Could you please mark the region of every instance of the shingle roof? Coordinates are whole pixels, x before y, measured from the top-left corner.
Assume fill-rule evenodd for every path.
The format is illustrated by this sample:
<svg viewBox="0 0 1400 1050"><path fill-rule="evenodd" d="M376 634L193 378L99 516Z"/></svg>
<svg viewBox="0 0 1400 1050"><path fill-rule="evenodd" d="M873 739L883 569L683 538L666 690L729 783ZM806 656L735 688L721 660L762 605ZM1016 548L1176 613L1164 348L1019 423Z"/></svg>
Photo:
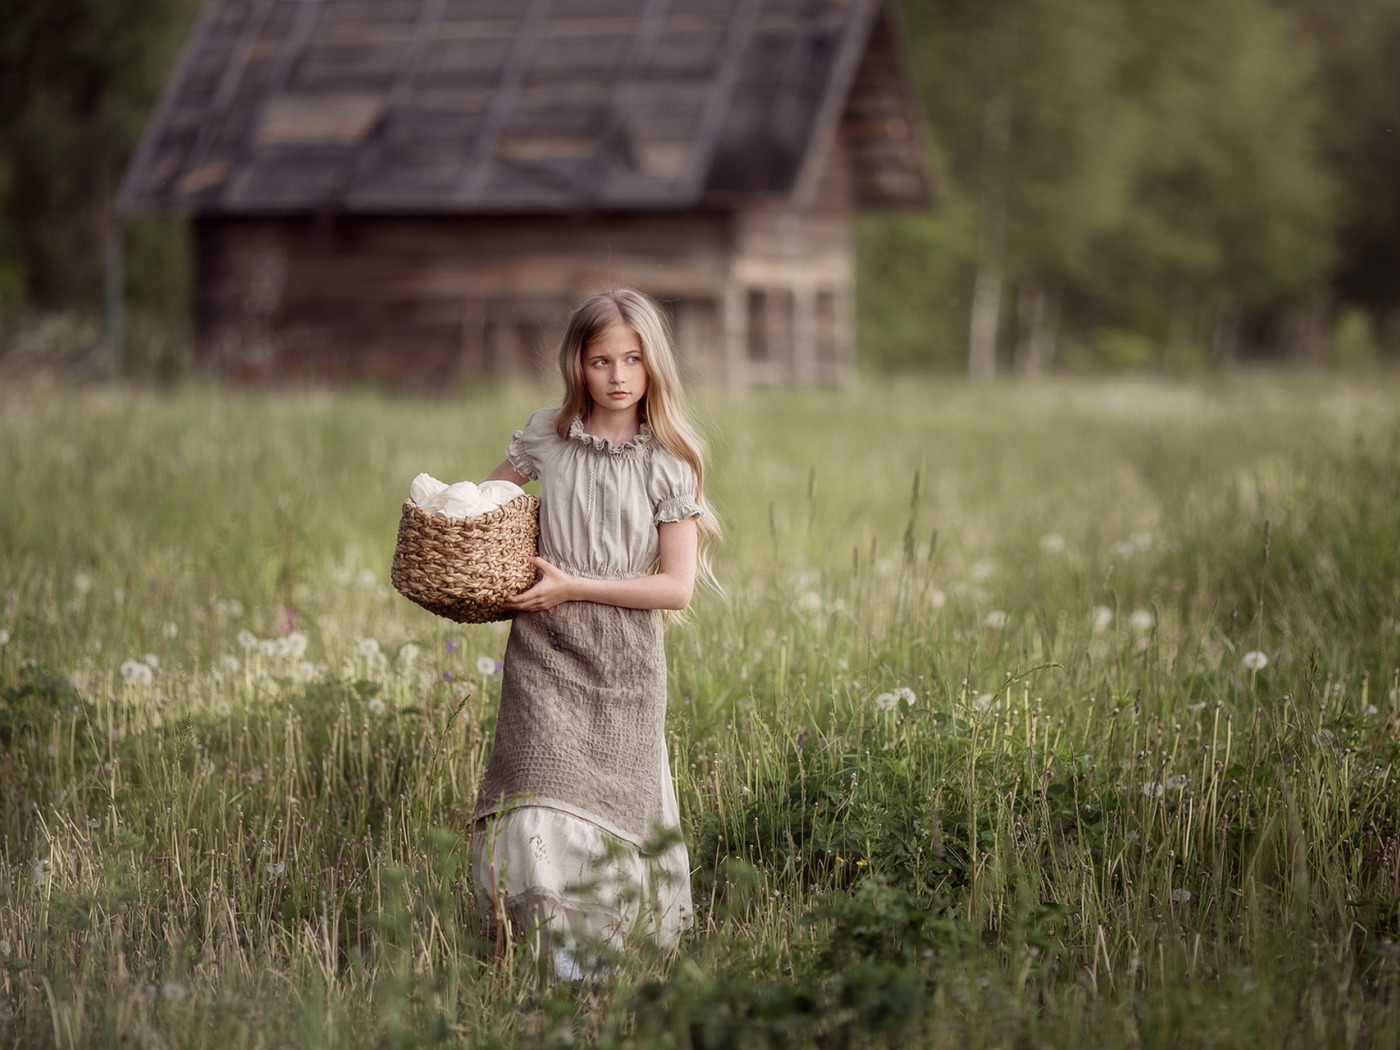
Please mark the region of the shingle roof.
<svg viewBox="0 0 1400 1050"><path fill-rule="evenodd" d="M204 214L327 212L378 213L536 213L683 208L721 204L737 195L799 194L810 189L841 120L852 148L857 199L867 205L927 205L929 194L920 130L883 0L209 0L129 170L118 201L123 210L178 209Z"/></svg>

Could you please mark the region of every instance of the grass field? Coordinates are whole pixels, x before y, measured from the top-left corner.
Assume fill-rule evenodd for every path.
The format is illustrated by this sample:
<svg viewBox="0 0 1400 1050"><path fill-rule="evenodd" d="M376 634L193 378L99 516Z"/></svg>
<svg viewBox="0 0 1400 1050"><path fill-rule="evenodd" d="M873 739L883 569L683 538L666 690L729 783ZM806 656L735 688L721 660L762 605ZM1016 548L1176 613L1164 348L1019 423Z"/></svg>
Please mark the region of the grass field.
<svg viewBox="0 0 1400 1050"><path fill-rule="evenodd" d="M701 594L689 622L669 629L672 758L691 852L699 920L676 959L628 956L613 980L574 989L543 981L524 950L493 962L465 880L464 824L492 732L503 626L455 627L407 603L386 582L400 503L419 470L450 480L484 477L539 396L507 389L442 403L379 396L32 388L0 392L0 1046L274 1047L279 1046L1396 1047L1400 1030L1400 377L1241 372L1185 382L1120 379L979 387L929 381L871 383L857 392L760 395L707 408L714 444L713 494L726 521L725 600Z"/></svg>

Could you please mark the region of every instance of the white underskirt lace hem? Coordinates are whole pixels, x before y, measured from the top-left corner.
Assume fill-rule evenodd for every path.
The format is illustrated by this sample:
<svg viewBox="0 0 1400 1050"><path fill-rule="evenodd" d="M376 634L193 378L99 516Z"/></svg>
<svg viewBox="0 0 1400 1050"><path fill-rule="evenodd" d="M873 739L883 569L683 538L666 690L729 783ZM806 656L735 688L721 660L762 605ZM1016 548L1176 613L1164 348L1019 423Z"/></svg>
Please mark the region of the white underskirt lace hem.
<svg viewBox="0 0 1400 1050"><path fill-rule="evenodd" d="M482 823L472 838L473 875L479 904L490 936L495 939L501 918L507 919L511 935L550 952L557 977L573 981L588 976L586 966L574 955L574 948L600 942L621 949L630 935L643 934L665 949L673 949L692 917L688 851L680 840L653 857L641 857L637 848L579 817L545 807L520 807ZM667 792L666 816L673 827L680 823L673 792Z"/></svg>

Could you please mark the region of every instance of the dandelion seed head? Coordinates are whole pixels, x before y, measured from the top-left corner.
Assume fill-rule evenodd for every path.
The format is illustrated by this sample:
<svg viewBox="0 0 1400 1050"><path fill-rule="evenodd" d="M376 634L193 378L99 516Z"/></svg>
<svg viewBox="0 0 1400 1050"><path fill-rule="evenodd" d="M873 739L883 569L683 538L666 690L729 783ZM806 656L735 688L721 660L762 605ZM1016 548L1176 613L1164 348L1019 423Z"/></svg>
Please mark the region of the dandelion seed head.
<svg viewBox="0 0 1400 1050"><path fill-rule="evenodd" d="M281 655L280 639L262 639L257 641L255 648L258 655L271 659Z"/></svg>
<svg viewBox="0 0 1400 1050"><path fill-rule="evenodd" d="M151 653L146 653L142 658L144 663L150 668L154 670L159 668L159 661L156 655Z"/></svg>
<svg viewBox="0 0 1400 1050"><path fill-rule="evenodd" d="M969 576L975 582L982 582L989 578L996 570L997 564L994 559L986 558L973 563L969 569Z"/></svg>
<svg viewBox="0 0 1400 1050"><path fill-rule="evenodd" d="M987 613L984 619L984 625L987 629L996 630L1003 629L1007 624L1009 620L1009 614L1005 611L997 609Z"/></svg>
<svg viewBox="0 0 1400 1050"><path fill-rule="evenodd" d="M942 589L934 588L929 595L929 601L931 606L936 609L941 609L946 605L947 599L947 595Z"/></svg>
<svg viewBox="0 0 1400 1050"><path fill-rule="evenodd" d="M904 702L907 707L913 707L917 701L917 695L910 687L902 686L895 690L895 696Z"/></svg>
<svg viewBox="0 0 1400 1050"><path fill-rule="evenodd" d="M802 613L813 614L820 613L824 606L823 600L820 594L812 590L806 590L797 599L796 606Z"/></svg>
<svg viewBox="0 0 1400 1050"><path fill-rule="evenodd" d="M371 714L377 717L381 716L385 713L386 707L385 701L380 698L376 697L371 699L367 702L367 708Z"/></svg>
<svg viewBox="0 0 1400 1050"><path fill-rule="evenodd" d="M1256 672L1265 669L1269 664L1269 658L1264 652L1257 650L1252 650L1245 653L1241 658L1242 665L1248 670Z"/></svg>
<svg viewBox="0 0 1400 1050"><path fill-rule="evenodd" d="M409 642L401 646L398 652L398 659L399 663L407 667L412 665L417 659L421 652L421 648L418 644Z"/></svg>
<svg viewBox="0 0 1400 1050"><path fill-rule="evenodd" d="M74 578L73 582L75 591L79 594L86 594L92 591L94 585L92 577L86 573L79 573Z"/></svg>
<svg viewBox="0 0 1400 1050"><path fill-rule="evenodd" d="M188 996L188 991L186 987L178 982L172 981L166 981L161 985L160 992L161 997L170 1002L175 1003L183 1002Z"/></svg>
<svg viewBox="0 0 1400 1050"><path fill-rule="evenodd" d="M1174 774L1167 777L1165 784L1167 789L1176 792L1182 791L1189 785L1190 781L1188 776L1184 774Z"/></svg>
<svg viewBox="0 0 1400 1050"><path fill-rule="evenodd" d="M179 625L173 621L168 621L163 625L162 632L163 636L168 640L173 640L177 638L179 633Z"/></svg>
<svg viewBox="0 0 1400 1050"><path fill-rule="evenodd" d="M223 718L229 717L232 712L232 708L228 701L221 700L215 703L214 709L216 716Z"/></svg>
<svg viewBox="0 0 1400 1050"><path fill-rule="evenodd" d="M898 698L893 692L883 692L876 695L874 699L874 704L878 711L886 712L894 710L898 703Z"/></svg>
<svg viewBox="0 0 1400 1050"><path fill-rule="evenodd" d="M1128 621L1130 629L1138 633L1144 633L1151 630L1155 622L1155 617L1151 611L1143 609L1138 609L1131 614Z"/></svg>
<svg viewBox="0 0 1400 1050"><path fill-rule="evenodd" d="M0 939L0 957L9 957L13 951L12 943L6 939Z"/></svg>
<svg viewBox="0 0 1400 1050"><path fill-rule="evenodd" d="M357 576L357 582L362 588L371 589L377 585L378 579L373 569L365 568L360 570Z"/></svg>
<svg viewBox="0 0 1400 1050"><path fill-rule="evenodd" d="M1112 624L1114 616L1112 609L1104 605L1097 605L1091 612L1092 625L1094 633L1103 633Z"/></svg>
<svg viewBox="0 0 1400 1050"><path fill-rule="evenodd" d="M249 630L245 628L240 629L236 637L239 645L245 650L253 650L258 644L258 638Z"/></svg>
<svg viewBox="0 0 1400 1050"><path fill-rule="evenodd" d="M31 869L35 879L42 882L51 878L53 871L53 865L50 859L44 858L38 858L32 864Z"/></svg>
<svg viewBox="0 0 1400 1050"><path fill-rule="evenodd" d="M1171 900L1176 903L1184 903L1188 902L1192 899L1192 895L1190 891L1183 887L1174 888L1171 894Z"/></svg>
<svg viewBox="0 0 1400 1050"><path fill-rule="evenodd" d="M241 662L235 655L227 653L220 656L220 668L226 672L235 673L241 671Z"/></svg>
<svg viewBox="0 0 1400 1050"><path fill-rule="evenodd" d="M1192 712L1198 712L1204 709L1207 705L1207 701L1200 700L1198 701L1193 701L1187 705L1187 709Z"/></svg>
<svg viewBox="0 0 1400 1050"><path fill-rule="evenodd" d="M357 647L358 654L362 657L367 658L371 658L381 652L380 646L377 640L372 637L364 637L359 640Z"/></svg>
<svg viewBox="0 0 1400 1050"><path fill-rule="evenodd" d="M127 659L120 667L120 675L129 685L141 687L149 686L153 683L154 677L153 671L148 664L132 659Z"/></svg>
<svg viewBox="0 0 1400 1050"><path fill-rule="evenodd" d="M500 666L494 658L484 654L480 654L476 659L475 665L478 673L484 676L491 676L497 673Z"/></svg>
<svg viewBox="0 0 1400 1050"><path fill-rule="evenodd" d="M981 712L985 712L991 709L995 701L995 695L991 693L979 693L973 702L973 706L976 711Z"/></svg>
<svg viewBox="0 0 1400 1050"><path fill-rule="evenodd" d="M1065 539L1061 534L1055 533L1049 533L1042 536L1039 541L1039 545L1042 551L1052 554L1056 554L1063 553L1066 548L1066 543Z"/></svg>
<svg viewBox="0 0 1400 1050"><path fill-rule="evenodd" d="M8 629L0 628L0 648L7 646L11 638L10 632Z"/></svg>
<svg viewBox="0 0 1400 1050"><path fill-rule="evenodd" d="M294 659L298 659L305 655L309 646L309 639L306 634L299 630L291 630L283 639L288 656Z"/></svg>
<svg viewBox="0 0 1400 1050"><path fill-rule="evenodd" d="M215 615L226 619L240 619L244 613L244 608L240 600L229 598L216 598L213 604Z"/></svg>
<svg viewBox="0 0 1400 1050"><path fill-rule="evenodd" d="M1153 798L1162 797L1165 790L1163 784L1157 781L1150 781L1143 784L1142 791L1146 797Z"/></svg>
<svg viewBox="0 0 1400 1050"><path fill-rule="evenodd" d="M280 876L285 872L286 868L285 862L275 862L268 865L268 871L273 876Z"/></svg>

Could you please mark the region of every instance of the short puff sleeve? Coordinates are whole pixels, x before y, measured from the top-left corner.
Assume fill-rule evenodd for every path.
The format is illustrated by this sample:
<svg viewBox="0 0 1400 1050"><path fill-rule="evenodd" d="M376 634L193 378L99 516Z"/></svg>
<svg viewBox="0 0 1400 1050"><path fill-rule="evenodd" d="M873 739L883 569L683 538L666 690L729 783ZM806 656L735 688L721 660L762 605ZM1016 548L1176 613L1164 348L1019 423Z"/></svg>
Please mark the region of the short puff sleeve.
<svg viewBox="0 0 1400 1050"><path fill-rule="evenodd" d="M695 473L691 466L667 449L658 445L653 451L648 491L653 508L653 523L678 522L704 514L697 498L697 482Z"/></svg>
<svg viewBox="0 0 1400 1050"><path fill-rule="evenodd" d="M531 480L538 480L540 465L550 457L560 442L554 424L558 409L548 408L538 410L531 415L523 429L515 431L512 439L506 449L506 455L513 468L524 477Z"/></svg>

